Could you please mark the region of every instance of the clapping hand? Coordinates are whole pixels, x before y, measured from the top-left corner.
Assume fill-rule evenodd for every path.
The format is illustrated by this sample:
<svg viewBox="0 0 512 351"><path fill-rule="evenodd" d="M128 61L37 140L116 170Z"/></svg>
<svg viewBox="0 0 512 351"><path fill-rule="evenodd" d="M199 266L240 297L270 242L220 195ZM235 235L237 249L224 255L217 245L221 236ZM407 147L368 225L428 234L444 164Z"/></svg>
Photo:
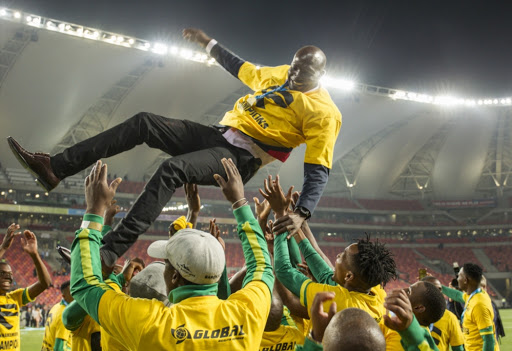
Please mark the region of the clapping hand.
<svg viewBox="0 0 512 351"><path fill-rule="evenodd" d="M17 224L13 223L8 227L7 232L3 239L3 241L0 247L1 249L5 250L9 249L13 241L14 237L21 234L21 232L17 232L20 228L21 227Z"/></svg>
<svg viewBox="0 0 512 351"><path fill-rule="evenodd" d="M25 230L21 239L22 245L23 250L30 255L35 255L39 252L38 251L37 239L34 233L28 230Z"/></svg>

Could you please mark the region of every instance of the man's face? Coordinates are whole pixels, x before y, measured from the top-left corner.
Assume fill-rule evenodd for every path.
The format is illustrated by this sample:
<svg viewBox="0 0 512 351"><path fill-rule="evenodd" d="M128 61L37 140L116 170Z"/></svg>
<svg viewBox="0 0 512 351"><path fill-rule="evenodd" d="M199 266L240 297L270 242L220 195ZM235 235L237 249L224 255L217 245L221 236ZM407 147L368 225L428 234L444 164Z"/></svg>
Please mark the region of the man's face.
<svg viewBox="0 0 512 351"><path fill-rule="evenodd" d="M347 278L347 273L352 272L351 265L354 255L358 254L358 248L357 244L352 244L345 248L345 249L342 253L338 254L335 262L334 279L336 282L342 286L344 286Z"/></svg>
<svg viewBox="0 0 512 351"><path fill-rule="evenodd" d="M10 265L6 264L0 264L0 294L4 294L10 291L12 287L13 275Z"/></svg>
<svg viewBox="0 0 512 351"><path fill-rule="evenodd" d="M415 306L421 305L421 303L422 297L426 290L424 283L425 282L419 281L409 286L409 287L404 289L404 290L408 295L410 301L413 308L413 311Z"/></svg>
<svg viewBox="0 0 512 351"><path fill-rule="evenodd" d="M70 291L70 287L69 286L62 290L62 295L64 300L68 303L72 302L74 299L71 295Z"/></svg>
<svg viewBox="0 0 512 351"><path fill-rule="evenodd" d="M300 55L296 53L291 63L290 68L288 72L288 80L290 89L304 92L313 89L318 83L325 71L317 69L314 63L315 62L314 58L309 55ZM321 55L317 53L311 55Z"/></svg>
<svg viewBox="0 0 512 351"><path fill-rule="evenodd" d="M463 291L465 291L467 287L467 278L463 270L463 268L461 268L459 272L457 280L458 282L459 289L460 289Z"/></svg>

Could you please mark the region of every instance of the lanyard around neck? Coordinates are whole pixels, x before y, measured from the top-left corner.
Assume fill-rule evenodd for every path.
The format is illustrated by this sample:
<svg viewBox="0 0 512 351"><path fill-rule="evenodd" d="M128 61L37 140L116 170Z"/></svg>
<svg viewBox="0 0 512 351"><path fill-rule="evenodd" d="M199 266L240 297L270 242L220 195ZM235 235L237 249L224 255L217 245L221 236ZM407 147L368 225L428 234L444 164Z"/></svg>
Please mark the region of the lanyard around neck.
<svg viewBox="0 0 512 351"><path fill-rule="evenodd" d="M278 87L263 94L255 96L255 99L258 100L262 99L271 94L275 92L285 91L286 90L288 85L288 81L287 80L284 84Z"/></svg>
<svg viewBox="0 0 512 351"><path fill-rule="evenodd" d="M483 289L479 288L477 289L471 293L468 299L465 304L464 309L461 315L461 324L462 324L467 307L468 306L470 301L475 294L482 292L482 290Z"/></svg>

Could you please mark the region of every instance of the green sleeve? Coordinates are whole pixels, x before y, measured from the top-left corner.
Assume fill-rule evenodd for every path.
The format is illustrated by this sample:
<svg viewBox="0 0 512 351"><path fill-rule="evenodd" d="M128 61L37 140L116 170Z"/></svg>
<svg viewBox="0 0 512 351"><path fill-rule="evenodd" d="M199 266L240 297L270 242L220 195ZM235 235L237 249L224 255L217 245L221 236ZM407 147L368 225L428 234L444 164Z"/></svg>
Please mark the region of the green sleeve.
<svg viewBox="0 0 512 351"><path fill-rule="evenodd" d="M298 244L296 243L295 239L291 238L293 239L287 240L287 241L290 258L291 265L295 268L296 268L298 263L302 263L302 259Z"/></svg>
<svg viewBox="0 0 512 351"><path fill-rule="evenodd" d="M126 280L123 274L124 273L120 273L116 275L115 274L111 274L108 279L112 280L112 281L118 285L120 289L123 289L126 283Z"/></svg>
<svg viewBox="0 0 512 351"><path fill-rule="evenodd" d="M322 257L313 247L307 238L302 240L298 245L305 259L308 266L317 282L322 284L326 284L336 286L337 284L333 279L333 271L330 266L326 263Z"/></svg>
<svg viewBox="0 0 512 351"><path fill-rule="evenodd" d="M252 281L262 281L267 285L272 293L274 282L274 276L270 256L265 238L263 232L254 216L250 206L245 205L238 208L233 211L237 224L237 230L241 241L247 268L247 272L243 282L243 287Z"/></svg>
<svg viewBox="0 0 512 351"><path fill-rule="evenodd" d="M442 293L453 300L459 302L463 304L465 303L462 292L458 290L447 287L443 285L442 288Z"/></svg>
<svg viewBox="0 0 512 351"><path fill-rule="evenodd" d="M436 345L434 340L427 329L422 328L414 316L413 315L413 320L410 326L406 330L398 332L401 337L401 344L405 351L426 351L430 350L439 351Z"/></svg>
<svg viewBox="0 0 512 351"><path fill-rule="evenodd" d="M112 227L108 225L103 225L102 231L101 232L101 236L104 237L108 232L112 230Z"/></svg>
<svg viewBox="0 0 512 351"><path fill-rule="evenodd" d="M80 327L84 320L87 315L87 313L76 301L72 301L64 310L62 316L62 321L66 329L73 331Z"/></svg>
<svg viewBox="0 0 512 351"><path fill-rule="evenodd" d="M464 351L464 345L460 345L458 346L451 346L452 351Z"/></svg>
<svg viewBox="0 0 512 351"><path fill-rule="evenodd" d="M482 335L483 343L483 347L482 351L493 351L495 347L495 343L494 334L492 333L490 334Z"/></svg>
<svg viewBox="0 0 512 351"><path fill-rule="evenodd" d="M296 296L300 296L301 286L308 278L293 267L290 262L290 258L286 241L286 233L277 235L274 240L274 257L275 273L278 280L289 290Z"/></svg>
<svg viewBox="0 0 512 351"><path fill-rule="evenodd" d="M99 303L101 298L105 292L112 289L103 281L99 249L101 244L101 232L95 228L103 225L103 217L91 214L85 214L82 223L81 229L77 230L71 249L71 293L75 300L95 321L99 323L98 312Z"/></svg>
<svg viewBox="0 0 512 351"><path fill-rule="evenodd" d="M57 338L56 338L54 346L53 351L64 351L64 347L65 341L63 339Z"/></svg>
<svg viewBox="0 0 512 351"><path fill-rule="evenodd" d="M318 343L313 342L308 336L305 340L303 345L296 345L295 351L322 351L323 349L323 345Z"/></svg>
<svg viewBox="0 0 512 351"><path fill-rule="evenodd" d="M229 282L227 275L227 270L226 265L218 283L217 297L220 299L225 300L231 295L231 290Z"/></svg>

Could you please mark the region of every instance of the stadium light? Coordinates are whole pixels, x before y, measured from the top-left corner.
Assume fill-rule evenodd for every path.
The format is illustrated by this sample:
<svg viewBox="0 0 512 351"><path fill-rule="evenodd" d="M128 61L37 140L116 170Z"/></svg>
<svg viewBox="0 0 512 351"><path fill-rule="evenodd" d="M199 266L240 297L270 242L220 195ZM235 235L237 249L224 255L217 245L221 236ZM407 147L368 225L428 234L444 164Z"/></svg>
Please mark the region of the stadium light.
<svg viewBox="0 0 512 351"><path fill-rule="evenodd" d="M4 9L0 9L0 16L6 16L7 15L7 11Z"/></svg>

